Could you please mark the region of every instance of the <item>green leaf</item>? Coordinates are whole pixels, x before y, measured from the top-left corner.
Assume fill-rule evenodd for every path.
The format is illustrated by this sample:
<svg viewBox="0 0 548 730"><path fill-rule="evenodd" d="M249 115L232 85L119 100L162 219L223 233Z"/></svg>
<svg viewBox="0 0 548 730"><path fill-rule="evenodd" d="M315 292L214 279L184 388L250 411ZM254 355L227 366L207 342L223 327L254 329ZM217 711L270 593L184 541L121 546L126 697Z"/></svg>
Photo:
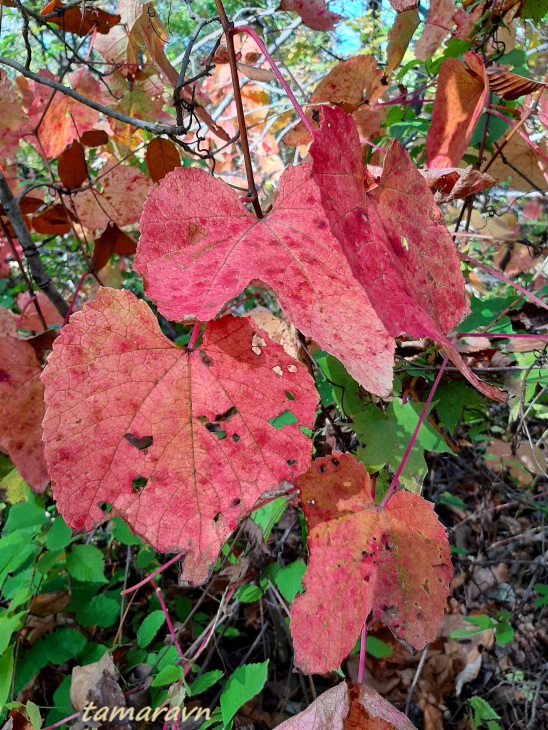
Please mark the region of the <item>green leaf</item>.
<svg viewBox="0 0 548 730"><path fill-rule="evenodd" d="M486 701L479 697L473 697L469 699L469 703L474 713L473 724L473 728L480 728L482 724L488 721L496 721L501 718ZM493 727L500 727L497 722Z"/></svg>
<svg viewBox="0 0 548 730"><path fill-rule="evenodd" d="M70 544L72 533L71 529L66 524L62 516L58 515L55 519L48 533L46 540L46 547L50 550L55 551L62 550Z"/></svg>
<svg viewBox="0 0 548 730"><path fill-rule="evenodd" d="M251 519L263 530L263 539L266 541L270 535L274 526L281 517L285 510L287 505L287 499L284 497L280 497L258 509L251 514Z"/></svg>
<svg viewBox="0 0 548 730"><path fill-rule="evenodd" d="M160 610L155 610L150 613L143 621L138 630L137 635L137 640L139 648L145 648L152 642L159 630L163 625L165 621L165 614Z"/></svg>
<svg viewBox="0 0 548 730"><path fill-rule="evenodd" d="M371 406L354 417L354 427L361 444L357 454L359 460L367 467L373 470L380 470L387 464L395 471L399 467L423 408L423 403L408 403L403 406L397 398L390 403L385 412L376 406ZM427 472L427 467L424 457L425 450L441 453L452 453L441 436L426 420L421 427L416 441L400 477L401 483L412 492L420 492L423 480Z"/></svg>
<svg viewBox="0 0 548 730"><path fill-rule="evenodd" d="M73 545L66 558L67 570L72 577L78 580L86 582L106 583L107 581L104 576L104 561L102 553L97 547L90 545Z"/></svg>
<svg viewBox="0 0 548 730"><path fill-rule="evenodd" d="M40 730L42 724L42 720L38 706L29 700L25 706L26 713L32 726L33 730Z"/></svg>
<svg viewBox="0 0 548 730"><path fill-rule="evenodd" d="M493 297L488 299L472 297L470 304L472 314L462 323L456 329L457 332L472 332L491 324L497 317L497 315L509 306L514 301L515 297ZM492 334L513 333L513 328L509 317L505 316L489 329Z"/></svg>
<svg viewBox="0 0 548 730"><path fill-rule="evenodd" d="M450 435L453 435L457 425L466 407L477 407L484 402L479 393L473 388L461 381L453 381L439 387L436 394L436 398L437 402L435 408L441 422L447 429Z"/></svg>
<svg viewBox="0 0 548 730"><path fill-rule="evenodd" d="M188 695L192 697L196 696L213 686L224 676L222 671L218 670L214 670L205 673L199 677L189 685Z"/></svg>
<svg viewBox="0 0 548 730"><path fill-rule="evenodd" d="M112 524L111 530L112 534L117 541L122 544L128 546L136 545L141 546L143 545L142 541L136 536L132 532L126 523L118 517L117 517L112 520L111 526Z"/></svg>
<svg viewBox="0 0 548 730"><path fill-rule="evenodd" d="M283 597L288 603L292 603L295 597L302 589L302 580L307 567L302 561L297 561L288 565L281 569L276 565L267 566L265 572L275 585Z"/></svg>
<svg viewBox="0 0 548 730"><path fill-rule="evenodd" d="M26 611L21 612L10 615L6 612L0 615L0 654L3 654L10 642L12 635L22 627L26 616Z"/></svg>
<svg viewBox="0 0 548 730"><path fill-rule="evenodd" d="M521 17L525 19L530 19L537 23L541 23L546 17L548 13L548 0L526 0L525 5L521 13Z"/></svg>
<svg viewBox="0 0 548 730"><path fill-rule="evenodd" d="M262 597L263 593L262 589L256 585L244 585L239 587L234 596L234 598L242 603L246 604L253 603L257 601Z"/></svg>
<svg viewBox="0 0 548 730"><path fill-rule="evenodd" d="M13 646L11 646L5 650L0 657L0 711L1 713L8 699L10 694L14 664L13 650Z"/></svg>
<svg viewBox="0 0 548 730"><path fill-rule="evenodd" d="M388 657L392 656L392 650L390 646L385 642L381 640L374 636L366 636L366 652L375 658L379 659Z"/></svg>
<svg viewBox="0 0 548 730"><path fill-rule="evenodd" d="M86 644L86 639L81 633L74 629L62 629L46 635L43 640L48 661L55 665L59 665L77 657L84 648Z"/></svg>
<svg viewBox="0 0 548 730"><path fill-rule="evenodd" d="M334 357L326 353L315 353L315 359L319 366L321 371L331 387L333 398L342 412L349 416L353 416L363 410L366 404L360 396L360 389L358 384L347 372L343 364Z"/></svg>
<svg viewBox="0 0 548 730"><path fill-rule="evenodd" d="M496 641L499 646L505 646L513 641L515 634L514 627L513 629L512 625L504 621L496 623L495 630L495 637Z"/></svg>
<svg viewBox="0 0 548 730"><path fill-rule="evenodd" d="M172 666L167 666L162 669L151 682L151 687L170 685L178 681L182 676L182 667L170 665Z"/></svg>
<svg viewBox="0 0 548 730"><path fill-rule="evenodd" d="M548 585L538 583L534 585L534 589L540 596L540 598L535 599L534 604L534 608L539 608L548 605Z"/></svg>
<svg viewBox="0 0 548 730"><path fill-rule="evenodd" d="M225 688L221 696L220 701L223 723L228 724L242 706L256 695L261 692L266 682L267 677L269 660L266 660L264 663L244 665L234 671L228 680Z"/></svg>
<svg viewBox="0 0 548 730"><path fill-rule="evenodd" d="M99 628L107 628L112 626L117 622L120 617L120 601L105 594L99 594L91 599L77 614L77 620L83 627L95 626Z"/></svg>
<svg viewBox="0 0 548 730"><path fill-rule="evenodd" d="M37 532L48 520L43 507L38 504L34 501L27 501L29 502L19 503L14 505L10 508L9 513L4 529L4 534L15 532L28 531Z"/></svg>

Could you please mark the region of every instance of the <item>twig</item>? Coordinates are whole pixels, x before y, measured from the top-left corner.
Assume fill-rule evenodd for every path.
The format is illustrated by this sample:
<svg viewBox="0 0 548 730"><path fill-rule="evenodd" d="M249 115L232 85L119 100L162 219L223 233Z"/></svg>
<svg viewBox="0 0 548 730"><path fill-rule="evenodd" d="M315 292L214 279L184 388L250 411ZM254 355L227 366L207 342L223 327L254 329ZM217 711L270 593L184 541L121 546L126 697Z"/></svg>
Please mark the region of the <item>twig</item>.
<svg viewBox="0 0 548 730"><path fill-rule="evenodd" d="M38 251L25 224L19 208L0 169L0 203L3 207L22 249L29 266L32 277L37 286L49 299L63 318L68 310L68 305L47 274L45 270Z"/></svg>
<svg viewBox="0 0 548 730"><path fill-rule="evenodd" d="M530 721L527 725L526 730L534 730L535 726L536 715L538 702L542 686L543 686L544 682L548 676L548 665L545 665L545 668L540 677L537 683L535 693L532 704L531 715Z"/></svg>
<svg viewBox="0 0 548 730"><path fill-rule="evenodd" d="M427 657L429 646L427 645L424 649L422 653L421 658L418 665L410 688L408 694L406 701L404 712L405 715L408 716L413 695L417 685L423 668Z"/></svg>

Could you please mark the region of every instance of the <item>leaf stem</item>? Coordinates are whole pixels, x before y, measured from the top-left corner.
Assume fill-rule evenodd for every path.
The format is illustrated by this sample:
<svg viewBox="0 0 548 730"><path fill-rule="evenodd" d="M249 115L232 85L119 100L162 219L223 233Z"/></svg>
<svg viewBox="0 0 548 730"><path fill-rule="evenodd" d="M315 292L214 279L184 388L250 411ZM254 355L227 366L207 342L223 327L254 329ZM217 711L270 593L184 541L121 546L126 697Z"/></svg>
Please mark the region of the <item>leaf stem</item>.
<svg viewBox="0 0 548 730"><path fill-rule="evenodd" d="M153 577L148 579L155 589L156 593L161 609L164 614L166 621L166 623L174 645L181 660L185 660L184 654L178 641L167 608L166 604L161 591L160 586L156 587L153 581Z"/></svg>
<svg viewBox="0 0 548 730"><path fill-rule="evenodd" d="M314 131L312 126L282 75L273 59L260 38L254 30L249 26L239 26L232 29L232 33L245 33L251 37L259 47L284 90L294 107L301 120L310 134L313 135Z"/></svg>
<svg viewBox="0 0 548 730"><path fill-rule="evenodd" d="M448 361L448 356L446 355L441 366L427 399L425 402L418 421L397 471L391 483L388 491L381 504L381 508L384 508L392 496L399 483L399 479L404 468L408 460L418 435L420 428L428 413L431 402L439 384Z"/></svg>
<svg viewBox="0 0 548 730"><path fill-rule="evenodd" d="M200 333L201 322L199 322L194 325L187 347L188 352L189 351L193 350Z"/></svg>
<svg viewBox="0 0 548 730"><path fill-rule="evenodd" d="M180 552L164 564L158 568L152 573L144 579L135 585L124 590L120 592L120 595L127 595L133 592L146 585L149 581L162 572L174 563L181 559L184 556L185 552Z"/></svg>
<svg viewBox="0 0 548 730"><path fill-rule="evenodd" d="M469 262L494 276L517 290L533 301L539 306L548 310L548 305L546 304L540 299L530 292L501 273L479 262L466 254L462 252L458 252L459 256Z"/></svg>
<svg viewBox="0 0 548 730"><path fill-rule="evenodd" d="M363 684L364 680L365 666L366 650L367 628L367 623L365 622L362 628L361 634L360 649L358 672L357 680L358 684Z"/></svg>
<svg viewBox="0 0 548 730"><path fill-rule="evenodd" d="M61 720L56 723L45 728L42 730L52 730L65 724L80 717L80 713L78 712Z"/></svg>
<svg viewBox="0 0 548 730"><path fill-rule="evenodd" d="M536 334L506 333L492 334L488 332L470 333L459 333L456 334L458 339L469 337L480 337L492 339L496 338L499 339L519 339L548 340L548 335Z"/></svg>

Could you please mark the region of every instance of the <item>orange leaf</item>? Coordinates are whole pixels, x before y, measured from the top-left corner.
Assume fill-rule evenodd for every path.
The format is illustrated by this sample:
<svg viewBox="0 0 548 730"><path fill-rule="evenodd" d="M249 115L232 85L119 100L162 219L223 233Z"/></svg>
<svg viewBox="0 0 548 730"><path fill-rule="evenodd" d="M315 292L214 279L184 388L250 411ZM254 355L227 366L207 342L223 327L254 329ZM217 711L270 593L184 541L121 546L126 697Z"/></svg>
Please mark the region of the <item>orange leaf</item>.
<svg viewBox="0 0 548 730"><path fill-rule="evenodd" d="M103 130L89 130L84 132L81 136L80 141L82 145L90 147L96 147L107 144L109 140L108 134Z"/></svg>
<svg viewBox="0 0 548 730"><path fill-rule="evenodd" d="M434 639L442 619L452 574L450 549L445 530L438 521L431 504L419 496L402 490L396 493L384 508L377 504L371 492L369 476L363 465L350 455L336 453L316 460L297 482L308 527L309 563L303 581L305 592L297 597L292 605L290 626L295 650L295 665L307 673L323 673L336 670L354 646L361 629L370 614L384 623L398 640L419 650Z"/></svg>
<svg viewBox="0 0 548 730"><path fill-rule="evenodd" d="M59 17L52 18L48 21L57 25L66 32L74 33L82 37L88 35L92 29L96 29L97 33L108 34L111 28L119 23L120 16L109 13L97 7L87 7L83 16L80 7L66 8L60 0L52 0L43 9L40 14L42 16L50 14L57 11Z"/></svg>
<svg viewBox="0 0 548 730"><path fill-rule="evenodd" d="M180 166L180 157L178 149L172 141L161 138L155 138L148 144L145 157L150 176L155 183L163 178L171 171Z"/></svg>
<svg viewBox="0 0 548 730"><path fill-rule="evenodd" d="M433 107L432 121L426 137L426 156L428 167L435 168L457 167L466 150L483 109L489 90L484 64L478 55L472 52L463 53L464 63L454 58L447 59L442 63L438 78L438 84Z"/></svg>
<svg viewBox="0 0 548 730"><path fill-rule="evenodd" d="M47 208L42 212L37 215L32 217L32 226L37 233L44 235L62 235L71 231L71 225L66 210L61 203L57 203Z"/></svg>

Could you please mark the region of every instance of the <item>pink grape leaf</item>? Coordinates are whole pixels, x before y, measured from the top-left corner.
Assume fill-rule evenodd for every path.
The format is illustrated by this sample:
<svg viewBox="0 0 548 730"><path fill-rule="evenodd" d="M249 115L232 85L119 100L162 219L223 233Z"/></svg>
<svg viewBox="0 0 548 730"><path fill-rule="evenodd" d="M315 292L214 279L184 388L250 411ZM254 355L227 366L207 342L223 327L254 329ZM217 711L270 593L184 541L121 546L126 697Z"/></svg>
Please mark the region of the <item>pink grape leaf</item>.
<svg viewBox="0 0 548 730"><path fill-rule="evenodd" d="M371 392L387 395L391 391L394 343L379 320L365 293L353 276L336 240L330 232L317 185L312 178L310 164L287 168L280 181L277 200L272 212L261 221L245 209L234 191L202 170L190 168L179 168L170 173L151 190L145 204L140 225L141 234L134 265L143 278L146 293L169 320L180 321L192 317L204 322L212 319L229 300L239 295L251 281L259 279L274 290L286 315L299 330L316 341L320 347L342 360L353 377Z"/></svg>
<svg viewBox="0 0 548 730"><path fill-rule="evenodd" d="M394 141L386 156L379 185L369 190L370 180L364 180L361 148L354 120L339 109L324 107L322 127L313 134L315 139L310 151L313 161L314 178L318 183L333 232L338 240L356 279L361 283L386 330L394 337L404 334L420 338L430 338L441 343L455 364L478 390L496 400L503 400L504 396L499 389L478 380L451 345L445 333L457 325L468 311L463 278L455 248L427 183L401 145Z"/></svg>
<svg viewBox="0 0 548 730"><path fill-rule="evenodd" d="M99 118L98 112L71 98L33 81L28 81L28 87L33 101L28 110L29 120L29 129L34 130L39 123L37 135L40 143L35 142L32 136L28 140L35 144L37 151L48 159L55 159L72 142L95 126ZM104 100L100 83L86 70L78 70L67 76L68 84L73 90L86 97L98 101ZM51 80L57 80L47 69L38 73Z"/></svg>
<svg viewBox="0 0 548 730"><path fill-rule="evenodd" d="M8 334L0 339L0 451L7 454L23 478L35 492L43 492L49 482L48 472L43 455L41 422L44 412L44 389L40 381L41 365L31 344ZM15 334L3 314L3 324Z"/></svg>
<svg viewBox="0 0 548 730"><path fill-rule="evenodd" d="M416 730L408 718L369 686L343 682L322 694L302 712L277 726L276 730L345 730L356 730L364 728L368 730Z"/></svg>
<svg viewBox="0 0 548 730"><path fill-rule="evenodd" d="M426 159L429 168L457 167L461 160L471 139L489 93L489 86L483 62L478 55L472 52L468 52L462 55L464 63L456 59L447 59L441 64L433 108L432 121L426 137Z"/></svg>
<svg viewBox="0 0 548 730"><path fill-rule="evenodd" d="M376 503L371 493L369 476L363 465L350 454L334 454L315 460L306 473L296 481L308 527L309 562L303 581L304 591L292 604L290 625L295 651L295 664L306 673L323 673L336 670L354 646L360 631L370 613L373 620L379 619L389 628L397 639L418 650L433 640L441 622L452 576L450 549L445 531L434 513L432 504L417 495L401 490L392 497L384 508Z"/></svg>
<svg viewBox="0 0 548 730"><path fill-rule="evenodd" d="M453 0L431 0L430 5L429 13L424 26L422 34L415 46L415 57L422 61L428 60L439 47L446 36L450 33L454 23L453 17L455 10Z"/></svg>
<svg viewBox="0 0 548 730"><path fill-rule="evenodd" d="M406 12L410 10L414 10L418 8L419 4L419 0L390 0L390 4L395 11L399 14Z"/></svg>
<svg viewBox="0 0 548 730"><path fill-rule="evenodd" d="M12 84L5 71L0 69L0 103L2 110L2 114L0 117L0 150L3 160L11 150L11 156L15 156L21 135L21 130L26 122L21 105L20 99L16 89Z"/></svg>
<svg viewBox="0 0 548 730"><path fill-rule="evenodd" d="M74 206L81 224L92 230L106 228L111 222L121 227L136 223L140 216L147 193L150 188L151 182L135 167L124 166L112 160L99 170L99 180L102 186L100 191L95 187L74 194Z"/></svg>
<svg viewBox="0 0 548 730"><path fill-rule="evenodd" d="M325 0L282 0L278 10L293 12L297 13L302 19L304 25L314 30L321 31L330 31L339 20L341 20L341 16L329 11L326 7Z"/></svg>
<svg viewBox="0 0 548 730"><path fill-rule="evenodd" d="M18 316L9 310L5 309L4 307L0 307L0 337L4 338L7 334L15 337L17 333L17 326Z"/></svg>
<svg viewBox="0 0 548 730"><path fill-rule="evenodd" d="M150 308L127 291L102 288L95 299L72 317L55 342L43 375L47 408L43 425L45 450L58 508L71 528L83 532L119 514L143 540L160 552L186 552L182 576L194 585L204 581L225 539L243 517L259 504L261 496L282 489L308 467L312 445L299 427L312 427L317 396L312 379L305 368L253 327L250 320L225 317L207 325L203 346L191 352L176 346L163 335ZM289 411L295 421L278 430L270 421ZM105 503L113 506L107 515L102 509Z"/></svg>

